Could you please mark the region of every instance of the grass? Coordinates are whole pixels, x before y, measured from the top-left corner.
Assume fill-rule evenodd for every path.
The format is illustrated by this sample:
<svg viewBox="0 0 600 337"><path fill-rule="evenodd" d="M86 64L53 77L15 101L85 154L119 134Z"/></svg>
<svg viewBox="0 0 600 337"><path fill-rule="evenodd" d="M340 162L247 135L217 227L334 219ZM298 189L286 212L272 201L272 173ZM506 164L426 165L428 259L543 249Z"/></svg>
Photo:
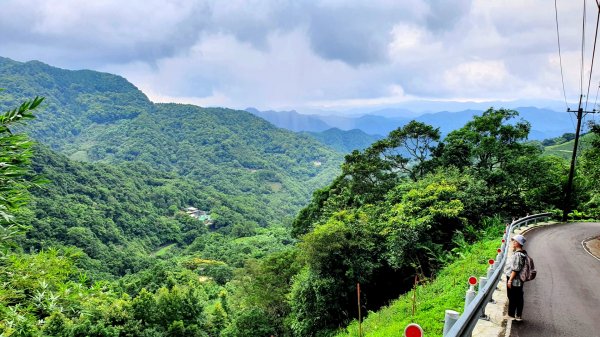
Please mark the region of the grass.
<svg viewBox="0 0 600 337"><path fill-rule="evenodd" d="M81 150L74 153L69 156L69 159L76 161L83 162L89 162L89 158L86 151Z"/></svg>
<svg viewBox="0 0 600 337"><path fill-rule="evenodd" d="M273 192L278 192L282 190L283 185L281 183L277 182L268 182L270 183L266 183Z"/></svg>
<svg viewBox="0 0 600 337"><path fill-rule="evenodd" d="M171 249L177 245L178 244L174 243L162 247L156 251L151 254L151 255L155 257L159 257L165 254Z"/></svg>
<svg viewBox="0 0 600 337"><path fill-rule="evenodd" d="M412 292L403 295L388 306L381 309L377 312L369 312L368 316L363 323L363 336L375 337L402 336L406 326L411 323L417 323L423 328L425 336L442 336L445 310L449 309L462 312L464 305L464 298L467 287L467 281L470 275L479 277L485 275L488 259L494 258L501 238L501 233L497 238L484 240L466 247L460 259L453 262L439 272L437 276L432 282L418 286L416 290L416 313L412 316ZM355 319L346 330L337 334L338 337L347 336L347 337L358 336L358 323Z"/></svg>
<svg viewBox="0 0 600 337"><path fill-rule="evenodd" d="M574 140L572 140L558 145L554 145L545 147L544 154L549 155L553 155L567 159L571 159L574 144ZM580 149L584 150L590 147L593 136L591 133L583 135L580 139Z"/></svg>

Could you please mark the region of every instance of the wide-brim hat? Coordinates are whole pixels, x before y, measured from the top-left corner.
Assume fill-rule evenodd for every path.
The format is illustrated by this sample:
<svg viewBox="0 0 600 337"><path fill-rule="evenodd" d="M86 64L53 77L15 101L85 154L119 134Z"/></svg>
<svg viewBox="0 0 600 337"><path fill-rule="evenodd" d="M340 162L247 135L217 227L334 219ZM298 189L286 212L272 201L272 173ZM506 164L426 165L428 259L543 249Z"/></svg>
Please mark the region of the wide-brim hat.
<svg viewBox="0 0 600 337"><path fill-rule="evenodd" d="M512 237L511 240L513 240L517 242L522 246L524 246L526 242L526 238L524 236L519 234Z"/></svg>

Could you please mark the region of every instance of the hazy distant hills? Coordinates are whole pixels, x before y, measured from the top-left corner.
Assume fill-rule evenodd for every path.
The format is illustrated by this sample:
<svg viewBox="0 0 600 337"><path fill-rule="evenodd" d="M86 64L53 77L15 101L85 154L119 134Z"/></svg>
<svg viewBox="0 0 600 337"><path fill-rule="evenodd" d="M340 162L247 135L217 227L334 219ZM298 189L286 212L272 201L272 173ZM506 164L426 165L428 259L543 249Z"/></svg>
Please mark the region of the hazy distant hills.
<svg viewBox="0 0 600 337"><path fill-rule="evenodd" d="M443 135L461 127L475 115L481 114L484 110L465 110L456 112L446 111L425 114L412 118L407 118L397 114L407 114L406 109L392 109L381 110L358 117L331 115L324 116L318 115L304 115L294 111L287 111L263 113L255 109L247 109L251 112L266 119L278 127L284 128L295 131L304 131L319 132L329 128L337 128L343 131L358 129L370 135L386 135L391 131L406 124L413 119L438 127ZM520 112L520 117L530 122L532 126L532 130L530 134L530 139L539 140L559 136L567 132L574 132L575 126L568 112L558 112L553 110L533 107L520 107L514 109ZM379 112L383 115L375 115Z"/></svg>
<svg viewBox="0 0 600 337"><path fill-rule="evenodd" d="M370 135L358 129L354 129L346 131L336 128L332 128L321 132L303 132L313 137L322 143L342 153L348 153L354 150L363 150L368 147L377 140L384 138L383 136L377 135Z"/></svg>
<svg viewBox="0 0 600 337"><path fill-rule="evenodd" d="M282 128L297 132L302 131L312 131L317 132L326 130L332 127L327 124L327 123L320 119L309 115L300 114L293 110L291 111L260 111L254 108L247 108L246 111L251 113L268 121L274 125Z"/></svg>

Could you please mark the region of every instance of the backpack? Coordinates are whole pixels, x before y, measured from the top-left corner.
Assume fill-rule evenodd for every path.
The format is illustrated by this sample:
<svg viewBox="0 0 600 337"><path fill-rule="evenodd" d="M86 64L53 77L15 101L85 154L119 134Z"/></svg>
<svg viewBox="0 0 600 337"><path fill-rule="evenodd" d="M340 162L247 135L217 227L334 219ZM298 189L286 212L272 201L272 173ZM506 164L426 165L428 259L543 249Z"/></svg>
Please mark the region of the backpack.
<svg viewBox="0 0 600 337"><path fill-rule="evenodd" d="M536 271L533 259L528 255L526 251L523 251L522 254L523 255L525 260L523 266L523 267L519 273L519 277L522 282L525 282L530 281L535 279L537 275L537 271Z"/></svg>

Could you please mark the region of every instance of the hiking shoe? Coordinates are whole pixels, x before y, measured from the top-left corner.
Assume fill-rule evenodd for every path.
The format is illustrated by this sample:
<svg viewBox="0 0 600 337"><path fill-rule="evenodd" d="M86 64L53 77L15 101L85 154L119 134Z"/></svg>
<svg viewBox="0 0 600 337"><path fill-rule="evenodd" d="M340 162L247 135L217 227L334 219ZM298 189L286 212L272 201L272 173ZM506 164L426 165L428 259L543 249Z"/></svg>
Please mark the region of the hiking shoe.
<svg viewBox="0 0 600 337"><path fill-rule="evenodd" d="M515 321L520 322L524 321L523 320L521 316L516 316L515 319Z"/></svg>

